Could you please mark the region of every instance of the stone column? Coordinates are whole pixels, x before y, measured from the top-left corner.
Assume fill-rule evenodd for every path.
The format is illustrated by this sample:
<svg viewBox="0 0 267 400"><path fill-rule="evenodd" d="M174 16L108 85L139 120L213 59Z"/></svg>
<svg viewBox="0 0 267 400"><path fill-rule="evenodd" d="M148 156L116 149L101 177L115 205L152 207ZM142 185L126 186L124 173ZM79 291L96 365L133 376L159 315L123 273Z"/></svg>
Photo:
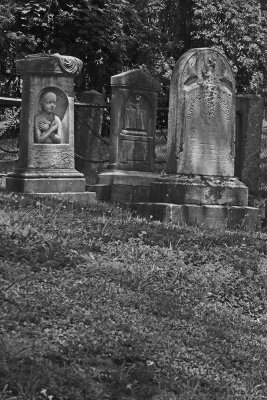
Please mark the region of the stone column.
<svg viewBox="0 0 267 400"><path fill-rule="evenodd" d="M105 96L97 91L91 90L93 91L86 91L82 93L80 98L82 103L87 103L93 106L80 106L78 114L77 132L75 134L75 166L77 170L83 173L88 183L94 183L95 172L93 170L93 165L91 161L99 161L99 151L100 139L102 127Z"/></svg>
<svg viewBox="0 0 267 400"><path fill-rule="evenodd" d="M14 172L9 174L7 178L7 190L17 192L38 193L84 192L85 188L85 180L83 175L74 169L74 76L79 74L82 68L82 61L76 58L57 54L37 54L28 56L16 62L17 72L23 76L22 109L21 116L19 162Z"/></svg>
<svg viewBox="0 0 267 400"><path fill-rule="evenodd" d="M157 95L160 89L160 85L158 80L141 70L137 69L121 73L111 77L112 98L111 105L110 147L110 158L108 167L109 171L103 173L98 176L98 185L96 189L100 193L99 197L104 200L110 200L116 202L129 203L129 202L147 198L149 191L149 184L155 179L154 170L156 117L157 107ZM106 195L101 195L101 190Z"/></svg>

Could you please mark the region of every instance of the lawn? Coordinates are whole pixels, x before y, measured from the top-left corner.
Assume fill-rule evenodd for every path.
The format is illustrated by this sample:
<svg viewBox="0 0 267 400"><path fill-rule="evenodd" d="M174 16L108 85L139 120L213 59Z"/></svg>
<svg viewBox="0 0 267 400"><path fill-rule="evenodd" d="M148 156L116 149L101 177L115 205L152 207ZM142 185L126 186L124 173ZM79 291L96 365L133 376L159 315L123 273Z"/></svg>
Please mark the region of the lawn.
<svg viewBox="0 0 267 400"><path fill-rule="evenodd" d="M208 230L192 227L182 227L146 221L132 216L130 212L101 202L86 209L76 209L70 204L48 200L30 200L21 196L1 193L0 201L0 400L186 400L267 399L267 254L267 234Z"/></svg>

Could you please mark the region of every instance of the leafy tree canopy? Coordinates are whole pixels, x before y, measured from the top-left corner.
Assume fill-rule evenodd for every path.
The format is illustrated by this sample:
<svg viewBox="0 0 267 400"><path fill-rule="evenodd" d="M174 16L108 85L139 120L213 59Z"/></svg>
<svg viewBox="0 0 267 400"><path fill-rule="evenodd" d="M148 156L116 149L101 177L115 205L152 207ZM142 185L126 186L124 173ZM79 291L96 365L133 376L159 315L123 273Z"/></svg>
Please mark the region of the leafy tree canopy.
<svg viewBox="0 0 267 400"><path fill-rule="evenodd" d="M160 1L135 2L124 0L50 0L40 1L30 0L26 3L22 0L8 0L8 11L0 22L0 27L4 40L0 45L4 51L4 56L1 64L5 82L15 83L15 59L23 57L28 53L55 52L80 57L84 63L83 73L78 83L78 88L102 90L107 87L111 75L117 73L126 68L131 68L144 64L148 66L152 65L158 52L160 31L156 21L158 11L160 7ZM13 91L18 91L19 87L12 86ZM6 90L10 90L9 86Z"/></svg>
<svg viewBox="0 0 267 400"><path fill-rule="evenodd" d="M257 92L261 84L264 61L264 21L259 8L259 0L186 0L27 0L0 0L0 47L1 51L0 72L1 94L20 95L20 82L15 71L15 60L31 53L56 52L81 58L84 63L83 71L76 84L77 91L88 89L108 91L110 76L129 68L144 67L168 83L174 63L188 48L208 46L222 50L230 60L236 72L238 90L244 92Z"/></svg>
<svg viewBox="0 0 267 400"><path fill-rule="evenodd" d="M198 47L204 46L216 48L224 52L230 61L236 74L237 88L238 92L258 92L263 79L264 57L265 38L266 30L264 24L264 19L261 14L260 5L257 0L250 0L246 1L240 0L194 0L191 35L191 47Z"/></svg>

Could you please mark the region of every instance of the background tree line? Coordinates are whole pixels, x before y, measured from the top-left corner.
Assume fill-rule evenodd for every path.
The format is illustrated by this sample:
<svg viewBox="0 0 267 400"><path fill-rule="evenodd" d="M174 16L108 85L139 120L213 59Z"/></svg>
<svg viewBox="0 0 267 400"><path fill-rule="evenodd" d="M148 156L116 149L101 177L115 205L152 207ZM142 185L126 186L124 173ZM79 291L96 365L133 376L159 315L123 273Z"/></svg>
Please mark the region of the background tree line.
<svg viewBox="0 0 267 400"><path fill-rule="evenodd" d="M196 47L214 47L223 51L229 59L236 73L237 88L238 92L259 92L262 86L265 58L266 20L262 11L261 0L86 0L0 0L0 82L2 95L15 95L20 96L21 86L20 78L16 75L15 60L31 53L56 52L81 58L84 63L83 71L76 83L76 90L94 89L106 93L109 89L110 76L127 69L142 67L157 76L167 87L175 61L187 50Z"/></svg>

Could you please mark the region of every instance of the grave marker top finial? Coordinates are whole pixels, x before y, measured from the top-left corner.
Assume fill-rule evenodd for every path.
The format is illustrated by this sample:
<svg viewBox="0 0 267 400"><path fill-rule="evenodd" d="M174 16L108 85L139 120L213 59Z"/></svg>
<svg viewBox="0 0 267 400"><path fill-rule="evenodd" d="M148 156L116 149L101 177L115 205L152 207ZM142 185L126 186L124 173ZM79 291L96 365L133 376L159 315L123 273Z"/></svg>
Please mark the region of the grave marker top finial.
<svg viewBox="0 0 267 400"><path fill-rule="evenodd" d="M80 59L70 56L66 56L57 53L53 54L34 54L26 56L24 59L17 60L16 65L17 72L23 75L37 74L40 75L59 75L74 76L79 75L82 69L83 63Z"/></svg>

